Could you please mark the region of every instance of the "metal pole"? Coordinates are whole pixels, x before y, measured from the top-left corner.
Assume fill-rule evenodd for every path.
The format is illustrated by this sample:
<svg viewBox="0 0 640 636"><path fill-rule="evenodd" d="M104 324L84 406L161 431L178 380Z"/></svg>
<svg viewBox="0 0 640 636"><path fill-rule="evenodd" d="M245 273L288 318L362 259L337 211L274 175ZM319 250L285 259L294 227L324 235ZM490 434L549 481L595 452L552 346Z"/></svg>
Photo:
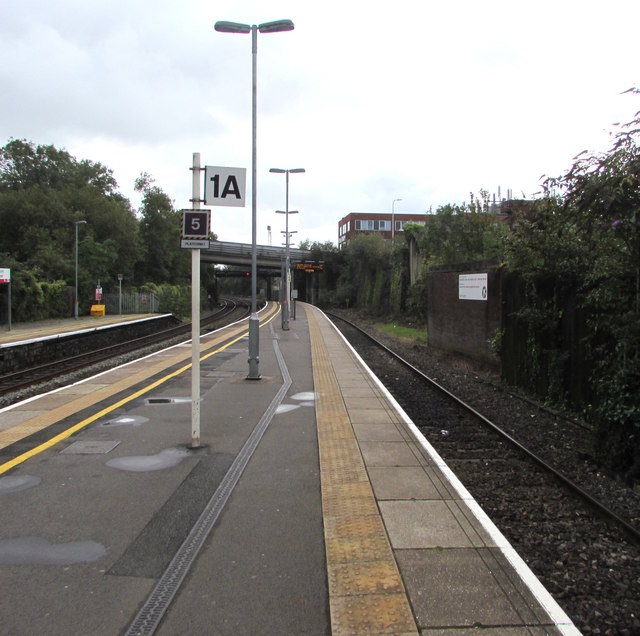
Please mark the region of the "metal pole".
<svg viewBox="0 0 640 636"><path fill-rule="evenodd" d="M249 373L246 379L255 380L261 379L259 372L259 318L257 312L257 245L257 157L257 26L253 24L251 28L252 42L252 245L251 282L251 313L249 321Z"/></svg>
<svg viewBox="0 0 640 636"><path fill-rule="evenodd" d="M8 330L11 331L12 329L12 324L11 320L12 316L11 299L11 281L9 281L8 288Z"/></svg>
<svg viewBox="0 0 640 636"><path fill-rule="evenodd" d="M290 301L289 282L290 255L289 252L289 227L288 223L289 207L289 169L286 172L286 190L285 213L285 231L286 235L285 248L285 301L283 311L283 319L282 330L289 330L289 305Z"/></svg>
<svg viewBox="0 0 640 636"><path fill-rule="evenodd" d="M78 224L76 221L75 226L75 276L74 309L74 316L75 320L78 320Z"/></svg>
<svg viewBox="0 0 640 636"><path fill-rule="evenodd" d="M252 39L252 284L251 315L249 321L249 373L246 379L259 380L260 376L258 368L259 362L259 322L256 299L257 293L257 161L257 68L257 34L259 29L261 33L270 33L294 30L294 23L290 20L281 20L254 25L224 21L215 22L215 31L233 33L251 33Z"/></svg>
<svg viewBox="0 0 640 636"><path fill-rule="evenodd" d="M291 313L291 291L290 258L290 234L295 233L289 231L288 214L297 214L297 211L289 211L289 173L303 173L306 171L302 168L287 169L275 168L271 168L269 172L278 173L285 173L286 177L286 204L284 212L276 210L276 213L285 213L285 270L283 278L283 283L285 290L282 314L282 330L289 330L289 321Z"/></svg>
<svg viewBox="0 0 640 636"><path fill-rule="evenodd" d="M191 425L191 447L196 448L200 446L200 249L191 249L192 273L191 280L191 311L192 365L191 372L192 384L191 388L192 398ZM193 209L200 209L200 153L193 153L192 176L192 201Z"/></svg>
<svg viewBox="0 0 640 636"><path fill-rule="evenodd" d="M86 224L86 220L75 221L75 281L74 304L74 317L77 321L78 317L78 226L81 224Z"/></svg>

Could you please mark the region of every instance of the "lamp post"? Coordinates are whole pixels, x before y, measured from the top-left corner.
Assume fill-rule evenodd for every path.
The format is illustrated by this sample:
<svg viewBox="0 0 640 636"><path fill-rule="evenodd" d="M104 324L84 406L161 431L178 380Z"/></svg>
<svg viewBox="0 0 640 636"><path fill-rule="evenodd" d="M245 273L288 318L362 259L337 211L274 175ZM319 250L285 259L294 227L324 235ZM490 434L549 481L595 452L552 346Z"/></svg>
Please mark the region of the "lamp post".
<svg viewBox="0 0 640 636"><path fill-rule="evenodd" d="M399 198L392 200L392 229L391 233L392 243L394 242L395 231L395 227L394 212L395 202L398 202L403 200Z"/></svg>
<svg viewBox="0 0 640 636"><path fill-rule="evenodd" d="M75 283L74 306L74 316L75 320L78 320L78 225L87 223L86 220L80 220L75 222Z"/></svg>
<svg viewBox="0 0 640 636"><path fill-rule="evenodd" d="M289 211L289 173L304 173L306 169L302 168L287 169L271 168L270 173L284 173L286 176L286 202L285 211L276 211L276 213L285 213L285 234L286 238L285 249L285 300L282 315L282 330L289 330L290 298L290 263L289 240L290 235L288 221L288 215L298 213L298 211Z"/></svg>
<svg viewBox="0 0 640 636"><path fill-rule="evenodd" d="M293 234L297 233L297 229L292 231L281 231L280 233L286 236L285 243L281 243L286 247L285 252L286 254L283 281L284 279L283 289L285 297L287 322L285 327L285 311L282 312L282 326L283 330L289 330L289 320L292 314L291 307L291 292L290 259L288 255L289 250L292 244L291 239ZM297 211L289 211L289 214L299 213ZM281 211L276 211L276 213L284 213Z"/></svg>
<svg viewBox="0 0 640 636"><path fill-rule="evenodd" d="M223 21L216 22L214 27L217 32L252 34L252 246L251 287L252 291L251 308L251 316L249 322L249 373L246 379L257 380L261 379L258 368L259 362L259 322L256 299L257 293L257 250L256 246L257 228L257 197L256 184L257 180L256 167L257 152L256 148L257 126L257 32L268 33L294 30L294 24L290 19L253 25Z"/></svg>

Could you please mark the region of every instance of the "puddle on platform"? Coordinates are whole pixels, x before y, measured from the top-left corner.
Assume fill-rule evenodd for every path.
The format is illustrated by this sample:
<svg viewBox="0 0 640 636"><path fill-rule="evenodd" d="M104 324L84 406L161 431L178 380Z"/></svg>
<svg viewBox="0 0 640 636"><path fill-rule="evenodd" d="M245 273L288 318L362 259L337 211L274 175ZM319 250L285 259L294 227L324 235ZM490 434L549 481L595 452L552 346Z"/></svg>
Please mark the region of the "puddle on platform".
<svg viewBox="0 0 640 636"><path fill-rule="evenodd" d="M276 415L286 413L295 410L299 408L299 405L280 404L276 409L275 413Z"/></svg>
<svg viewBox="0 0 640 636"><path fill-rule="evenodd" d="M106 548L101 544L94 541L78 541L66 543L52 544L43 538L35 537L22 537L24 538L6 539L0 540L0 565L21 565L25 564L40 565L66 565L94 561L100 558L106 554Z"/></svg>
<svg viewBox="0 0 640 636"><path fill-rule="evenodd" d="M16 492L28 489L39 484L41 480L39 477L27 475L18 475L14 476L10 476L0 477L0 494Z"/></svg>
<svg viewBox="0 0 640 636"><path fill-rule="evenodd" d="M309 402L313 402L316 400L316 396L315 392L301 392L291 396L291 399L300 401Z"/></svg>
<svg viewBox="0 0 640 636"><path fill-rule="evenodd" d="M99 424L99 427L109 427L130 426L137 427L149 421L149 418L141 416L120 416L116 418L103 423Z"/></svg>
<svg viewBox="0 0 640 636"><path fill-rule="evenodd" d="M155 455L141 456L135 456L116 458L108 461L107 466L120 470L132 472L147 472L160 470L172 467L180 463L186 457L192 454L186 449L173 448L164 450Z"/></svg>

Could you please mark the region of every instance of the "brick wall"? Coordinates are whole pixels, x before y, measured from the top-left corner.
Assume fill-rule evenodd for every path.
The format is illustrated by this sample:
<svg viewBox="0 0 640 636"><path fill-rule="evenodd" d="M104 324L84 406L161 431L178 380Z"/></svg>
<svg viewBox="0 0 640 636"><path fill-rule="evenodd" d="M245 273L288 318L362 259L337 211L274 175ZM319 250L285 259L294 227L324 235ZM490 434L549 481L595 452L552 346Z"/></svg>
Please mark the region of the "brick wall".
<svg viewBox="0 0 640 636"><path fill-rule="evenodd" d="M492 356L488 342L501 327L501 310L500 271L495 263L480 263L470 265L433 268L429 271L427 278L428 300L428 329L429 345L436 348L461 354L486 362L497 364L497 360ZM487 300L459 300L459 274L487 273Z"/></svg>

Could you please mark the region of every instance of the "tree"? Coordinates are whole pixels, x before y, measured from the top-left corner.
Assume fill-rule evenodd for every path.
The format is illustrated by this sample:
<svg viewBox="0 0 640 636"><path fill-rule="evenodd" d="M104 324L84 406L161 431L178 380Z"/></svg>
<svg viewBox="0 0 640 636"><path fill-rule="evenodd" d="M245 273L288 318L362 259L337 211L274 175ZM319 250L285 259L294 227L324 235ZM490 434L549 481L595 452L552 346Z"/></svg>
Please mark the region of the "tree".
<svg viewBox="0 0 640 636"><path fill-rule="evenodd" d="M150 175L144 173L136 180L135 189L143 194L140 224L140 235L142 251L142 258L138 263L136 278L139 284L148 283L181 283L185 284L189 282L190 263L188 250L180 249L180 212L175 210L169 196L158 187L153 185L154 181Z"/></svg>
<svg viewBox="0 0 640 636"><path fill-rule="evenodd" d="M496 215L490 212L486 204L461 205L449 204L438 207L435 215L428 215L426 224L419 229L414 227L413 232L417 239L428 266L456 264L497 258L501 259L504 253L504 241L509 231L508 226Z"/></svg>
<svg viewBox="0 0 640 636"><path fill-rule="evenodd" d="M345 255L331 241L319 242L312 242L308 240L302 240L299 246L301 250L309 250L311 254L310 260L323 262L323 268L322 272L311 274L294 271L294 286L298 291L301 299L311 298L311 285L315 285L319 295L315 300L321 306L327 306L344 305L344 298L339 298L337 293L338 281L344 267Z"/></svg>
<svg viewBox="0 0 640 636"><path fill-rule="evenodd" d="M87 239L91 245L91 252L83 253L80 270L80 298L89 298L98 279L107 284L117 281L117 274L122 272L127 280L131 280L135 261L139 252L137 245L137 222L128 201L117 192L117 185L111 170L100 164L85 160L78 161L66 151L57 149L53 146L38 146L24 140L12 140L0 150L0 252L5 252L21 263L41 281L65 280L68 285L73 285L75 273L75 223L79 220L87 221L80 238L81 244ZM108 258L92 258L100 252L108 254Z"/></svg>
<svg viewBox="0 0 640 636"><path fill-rule="evenodd" d="M548 333L547 346L557 351L563 340L562 321L566 320L566 297L575 296L575 308L586 326L572 355L583 355L582 364L590 370L588 379L592 400L588 414L599 426L600 435L599 450L630 476L640 476L640 404L637 397L640 393L640 150L638 143L640 132L640 119L637 113L634 120L618 128L610 149L602 153L580 153L566 175L545 180L545 197L537 206L533 215L518 219L508 245L507 267L522 276L527 288L527 305L519 314L527 322L533 335L538 327Z"/></svg>
<svg viewBox="0 0 640 636"><path fill-rule="evenodd" d="M338 281L338 296L341 304L370 310L378 314L383 313L389 308L389 290L391 282L391 245L389 241L385 241L379 233L356 235L344 250L345 264Z"/></svg>

